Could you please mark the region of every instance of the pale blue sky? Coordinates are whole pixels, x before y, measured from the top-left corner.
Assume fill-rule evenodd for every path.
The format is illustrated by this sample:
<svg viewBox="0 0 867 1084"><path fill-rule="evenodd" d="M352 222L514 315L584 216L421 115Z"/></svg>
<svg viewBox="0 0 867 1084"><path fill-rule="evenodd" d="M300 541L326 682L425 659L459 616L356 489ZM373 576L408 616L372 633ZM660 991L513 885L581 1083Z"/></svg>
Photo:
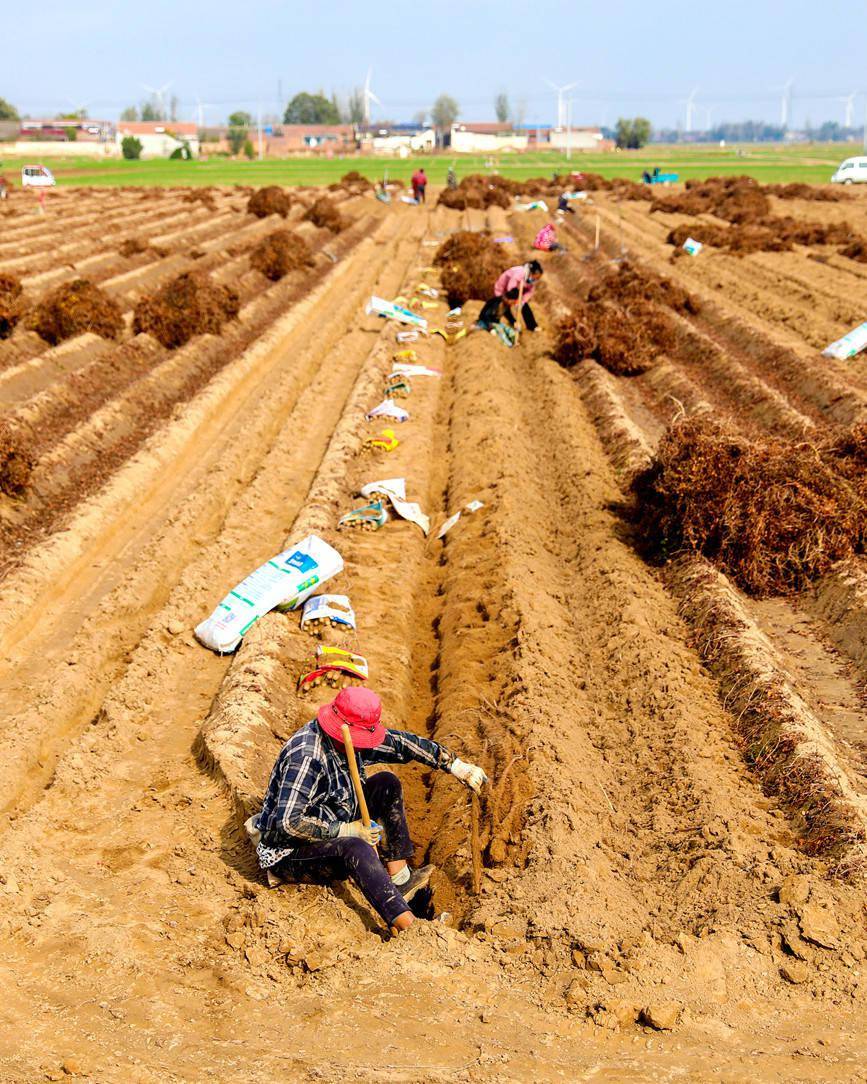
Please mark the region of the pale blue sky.
<svg viewBox="0 0 867 1084"><path fill-rule="evenodd" d="M408 119L446 90L459 100L463 119L493 119L493 95L505 89L530 123L556 120L556 100L543 81L576 82L573 123L613 123L618 115L644 113L659 127L685 121L685 97L697 87L695 127L703 127L710 106L712 122L750 117L779 121L782 84L794 78L792 124L844 119L846 106L839 98L857 91L852 120L860 126L865 115L867 6L864 0L709 0L597 0L593 3L546 0L442 0L429 3L320 2L140 0L134 3L103 0L0 0L2 35L0 94L34 116L86 104L92 116L116 117L120 109L147 96L143 84L160 86L171 80L182 118L194 119L196 96L206 103L205 120L216 123L235 107L275 111L279 84L285 99L299 89L349 92L373 68L372 86L383 103L379 118Z"/></svg>

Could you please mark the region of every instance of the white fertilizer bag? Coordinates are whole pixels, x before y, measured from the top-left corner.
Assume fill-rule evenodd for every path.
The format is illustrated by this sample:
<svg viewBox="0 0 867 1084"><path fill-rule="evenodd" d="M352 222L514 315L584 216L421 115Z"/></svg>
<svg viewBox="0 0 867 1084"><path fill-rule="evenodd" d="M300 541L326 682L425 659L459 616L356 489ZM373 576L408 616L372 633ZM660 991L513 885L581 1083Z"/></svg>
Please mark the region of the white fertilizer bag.
<svg viewBox="0 0 867 1084"><path fill-rule="evenodd" d="M373 314L402 323L413 325L422 330L426 330L428 321L415 313L392 302L374 295L368 301L365 311L368 316Z"/></svg>
<svg viewBox="0 0 867 1084"><path fill-rule="evenodd" d="M225 596L210 616L195 628L195 636L203 645L220 654L233 652L249 628L265 614L281 604L290 609L300 605L322 584L340 572L344 566L343 559L335 549L316 535L310 536L271 559L254 571Z"/></svg>
<svg viewBox="0 0 867 1084"><path fill-rule="evenodd" d="M858 354L867 347L867 323L863 323L827 347L822 352L822 356L845 360Z"/></svg>

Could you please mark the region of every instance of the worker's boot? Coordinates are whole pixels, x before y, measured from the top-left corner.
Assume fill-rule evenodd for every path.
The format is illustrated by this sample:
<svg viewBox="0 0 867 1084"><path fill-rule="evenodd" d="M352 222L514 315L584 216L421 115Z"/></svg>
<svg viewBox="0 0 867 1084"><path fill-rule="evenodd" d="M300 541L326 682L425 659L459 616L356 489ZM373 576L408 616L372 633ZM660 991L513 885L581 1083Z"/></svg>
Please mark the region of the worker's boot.
<svg viewBox="0 0 867 1084"><path fill-rule="evenodd" d="M435 868L433 865L426 865L413 870L412 868L409 880L402 885L398 886L399 890L405 901L409 902L421 889L428 886L431 876Z"/></svg>

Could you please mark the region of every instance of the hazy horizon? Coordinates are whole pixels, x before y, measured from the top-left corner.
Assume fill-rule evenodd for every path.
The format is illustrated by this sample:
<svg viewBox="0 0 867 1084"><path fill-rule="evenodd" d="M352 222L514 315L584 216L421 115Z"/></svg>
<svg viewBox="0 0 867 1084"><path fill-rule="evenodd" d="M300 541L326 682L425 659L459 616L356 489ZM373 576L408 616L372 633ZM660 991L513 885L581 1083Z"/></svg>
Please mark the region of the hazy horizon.
<svg viewBox="0 0 867 1084"><path fill-rule="evenodd" d="M618 116L646 115L656 128L685 127L688 95L694 90L693 128L749 119L780 123L785 82L793 80L789 127L850 119L857 128L864 124L865 102L857 56L864 5L831 0L820 8L800 0L784 5L757 5L735 0L716 12L679 0L651 4L614 0L603 8L545 1L527 7L510 0L445 0L430 9L378 14L367 5L340 0L323 9L264 0L248 5L244 22L238 23L238 7L216 0L207 7L159 0L123 11L103 0L83 0L74 8L48 0L30 9L17 9L4 27L6 57L0 92L23 113L48 116L84 106L92 117L115 119L123 108L144 101L150 87L167 87L166 100L177 95L179 119L197 119L199 100L206 123L219 124L236 108L281 115L287 100L301 89L347 97L373 68L372 87L383 105L373 107L372 119L409 120L445 92L457 99L463 120L494 120L494 96L505 90L513 110L529 123L556 123L556 96L544 81L579 84L571 90L573 123L613 125Z"/></svg>

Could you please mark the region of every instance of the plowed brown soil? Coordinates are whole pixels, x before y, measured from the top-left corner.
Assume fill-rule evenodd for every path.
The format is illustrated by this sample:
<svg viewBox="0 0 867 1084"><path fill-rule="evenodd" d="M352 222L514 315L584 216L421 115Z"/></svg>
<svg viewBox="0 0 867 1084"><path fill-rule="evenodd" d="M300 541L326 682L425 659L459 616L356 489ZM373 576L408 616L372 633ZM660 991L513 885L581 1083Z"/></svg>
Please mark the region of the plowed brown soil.
<svg viewBox="0 0 867 1084"><path fill-rule="evenodd" d="M363 314L366 298L412 291L430 260L429 242L458 227L463 214L360 199L341 210L356 224L328 245L338 262L319 258L315 282L267 286L220 339L193 341L169 358L177 388L209 349L224 360L163 412L130 458L119 458L43 537L26 538L23 557L0 584L0 785L0 989L5 1027L0 1034L0 1077L15 1083L79 1076L96 1081L451 1080L856 1080L866 1058L862 1022L867 948L861 892L805 852L797 823L745 763L731 714L664 582L638 555L617 507L622 493L574 375L551 362L547 297L564 300L552 260L539 299L543 330L512 349L479 332L448 348L439 336L415 344L421 359L444 369L443 378L415 378L398 450L375 462L359 453L396 346L393 326ZM254 805L282 737L313 710L293 692L302 647L296 616L271 615L252 628L236 658L218 658L197 645L190 630L234 583L304 530L317 529L344 551L348 569L333 585L350 592L359 617L358 637L391 721L430 735L488 768L490 783L477 807L453 777L400 768L419 857L437 863L431 907L407 935L391 940L348 886L263 886L237 812ZM380 532L348 537L335 526L361 481L400 474L435 525L475 498L485 507L462 518L442 543L397 519ZM699 279L695 290L673 269L672 278L701 298L701 312L671 317L724 339L726 298ZM105 404L135 430L153 401L150 393ZM46 359L26 354L19 329L9 359L17 379ZM83 443L52 447L56 472L73 474ZM640 402L653 371L627 382L639 422L658 417ZM70 436L94 440L108 417L96 410ZM216 274L250 273L246 251L219 263ZM513 229L527 251L535 220L525 215ZM215 190L217 208L242 198ZM104 197L81 195L95 213ZM679 344L668 364L685 365ZM120 206L139 196L111 193Z"/></svg>

